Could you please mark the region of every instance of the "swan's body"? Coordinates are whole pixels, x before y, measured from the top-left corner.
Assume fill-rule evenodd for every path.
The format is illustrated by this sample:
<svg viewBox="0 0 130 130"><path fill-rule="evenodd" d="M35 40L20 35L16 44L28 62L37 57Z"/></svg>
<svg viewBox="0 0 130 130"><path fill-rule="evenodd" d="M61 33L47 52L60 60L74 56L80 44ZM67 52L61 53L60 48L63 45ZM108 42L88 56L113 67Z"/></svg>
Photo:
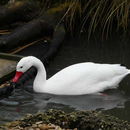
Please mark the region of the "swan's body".
<svg viewBox="0 0 130 130"><path fill-rule="evenodd" d="M65 68L57 73L53 76L47 80L46 79L46 72L44 66L40 60L34 57L31 56L21 59L17 66L17 71L25 73L23 72L27 71L31 66L35 66L37 68L38 72L35 79L33 84L33 88L35 92L45 93L49 93L59 95L77 95L88 94L97 93L102 91L106 89L112 88L116 88L120 82L124 77L130 73L130 69L129 71L126 67L121 66L118 64L98 64L90 62L76 64ZM15 81L19 78L15 78L18 76L15 76L14 81ZM22 69L21 67L22 65Z"/></svg>

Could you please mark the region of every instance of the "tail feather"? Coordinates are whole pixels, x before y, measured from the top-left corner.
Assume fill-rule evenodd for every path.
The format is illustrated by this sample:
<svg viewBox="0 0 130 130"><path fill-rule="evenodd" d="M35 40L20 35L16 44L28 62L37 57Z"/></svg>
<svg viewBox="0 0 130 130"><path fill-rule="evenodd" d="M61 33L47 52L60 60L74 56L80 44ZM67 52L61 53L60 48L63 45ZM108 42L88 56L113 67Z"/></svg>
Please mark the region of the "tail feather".
<svg viewBox="0 0 130 130"><path fill-rule="evenodd" d="M130 69L128 69L128 74L130 74Z"/></svg>

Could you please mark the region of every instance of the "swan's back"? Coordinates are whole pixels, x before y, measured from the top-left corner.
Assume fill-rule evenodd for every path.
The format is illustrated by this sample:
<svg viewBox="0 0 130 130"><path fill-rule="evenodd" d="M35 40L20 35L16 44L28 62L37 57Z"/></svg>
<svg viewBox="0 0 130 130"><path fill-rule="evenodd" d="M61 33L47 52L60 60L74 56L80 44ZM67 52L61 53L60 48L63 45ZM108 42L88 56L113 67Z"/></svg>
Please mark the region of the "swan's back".
<svg viewBox="0 0 130 130"><path fill-rule="evenodd" d="M89 62L87 63L83 63L77 64L67 67L59 72L57 73L49 79L48 79L46 84L45 86L45 90L46 92L50 92L54 94L71 95L86 94L98 92L103 91L103 90L112 87L116 87L114 86L118 85L122 78L128 74L129 72L129 70L125 67L121 66L118 64L97 64Z"/></svg>

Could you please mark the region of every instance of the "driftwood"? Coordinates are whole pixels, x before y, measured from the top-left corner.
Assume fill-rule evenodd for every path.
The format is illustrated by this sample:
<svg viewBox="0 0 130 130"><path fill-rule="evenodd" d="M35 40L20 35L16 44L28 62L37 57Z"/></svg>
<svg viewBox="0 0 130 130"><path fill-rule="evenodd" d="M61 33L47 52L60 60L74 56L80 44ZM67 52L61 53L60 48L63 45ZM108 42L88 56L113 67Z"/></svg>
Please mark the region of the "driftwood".
<svg viewBox="0 0 130 130"><path fill-rule="evenodd" d="M55 30L54 35L52 41L51 41L49 50L46 54L45 56L44 54L43 61L44 63L45 61L48 62L54 57L54 54L56 54L58 49L59 49L59 48L61 44L64 39L65 35L65 30L63 24L62 24Z"/></svg>
<svg viewBox="0 0 130 130"><path fill-rule="evenodd" d="M37 16L38 12L38 7L36 3L36 2L20 1L22 2L18 1L20 2L15 2L15 3L4 6L1 6L0 9L0 28L2 28L4 24L5 25L11 24L18 21L28 21L32 19Z"/></svg>
<svg viewBox="0 0 130 130"><path fill-rule="evenodd" d="M64 14L67 8L67 3L65 7L61 3L61 6L57 8L58 7L50 9L49 9L44 13L43 14L39 19L36 19L28 23L23 26L16 29L11 33L7 35L1 36L0 39L0 51L5 52L6 52L11 49L13 49L19 46L21 46L38 39L45 37L49 37L51 40L53 33L54 29L56 29L58 24L59 25L62 22Z"/></svg>
<svg viewBox="0 0 130 130"><path fill-rule="evenodd" d="M28 23L23 26L16 29L10 34L5 36L0 37L0 51L3 51L4 52L19 46L21 46L38 39L44 37L52 37L53 33L53 27L48 24L48 23L43 20L39 19L35 20L34 20Z"/></svg>

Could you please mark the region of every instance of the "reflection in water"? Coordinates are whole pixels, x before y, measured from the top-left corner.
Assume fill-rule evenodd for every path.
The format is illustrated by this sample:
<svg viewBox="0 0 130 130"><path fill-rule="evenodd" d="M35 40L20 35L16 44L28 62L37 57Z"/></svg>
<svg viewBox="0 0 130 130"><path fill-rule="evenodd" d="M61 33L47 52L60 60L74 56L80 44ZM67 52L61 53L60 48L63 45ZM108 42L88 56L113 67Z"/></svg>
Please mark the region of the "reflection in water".
<svg viewBox="0 0 130 130"><path fill-rule="evenodd" d="M90 95L74 96L56 96L50 99L49 101L55 103L63 104L65 105L69 105L69 107L76 108L74 109L81 110L87 110L104 109L110 109L116 107L123 107L124 103L126 100L123 95L119 92L117 90L116 94L115 92L108 95L102 96L104 95Z"/></svg>
<svg viewBox="0 0 130 130"><path fill-rule="evenodd" d="M104 111L104 113L115 116L121 119L130 121L130 115L129 117L130 113L130 99L129 97L125 103L124 102L124 107L123 108L117 107L115 107L109 110Z"/></svg>
<svg viewBox="0 0 130 130"><path fill-rule="evenodd" d="M123 108L126 99L122 93L120 91L116 90L109 92L105 92L109 95L101 96L103 95L91 95L73 96L59 96L47 94L40 94L30 93L26 91L19 89L11 96L6 99L2 99L0 102L0 123L6 122L18 119L28 113L34 113L47 110L48 109L61 109L66 111L69 112L73 110L86 110L105 109L111 109L116 107L117 108Z"/></svg>
<svg viewBox="0 0 130 130"><path fill-rule="evenodd" d="M23 116L28 113L34 113L40 111L44 111L51 108L60 109L67 111L80 110L92 110L99 109L104 111L110 114L115 115L123 119L126 119L130 121L130 114L128 111L130 107L129 92L130 94L130 83L129 76L120 84L120 88L115 90L107 91L104 93L108 94L104 96L100 95L93 95L71 96L58 96L46 94L37 94L25 91L26 90L20 89L16 90L15 93L7 98L0 100L0 123L2 123L14 120L19 118ZM94 62L103 63L120 63L125 64L129 69L130 67L130 58L129 60L130 52L129 41L126 41L118 36L113 39L109 39L106 44L98 40L93 38L93 40L88 43L86 39L84 37L81 39L74 39L69 42L65 41L61 50L58 54L55 59L50 65L47 69L48 78L54 74L58 71L65 67L75 63L90 61ZM114 47L113 45L114 42ZM125 94L127 93L128 95ZM127 113L128 115L125 114Z"/></svg>

